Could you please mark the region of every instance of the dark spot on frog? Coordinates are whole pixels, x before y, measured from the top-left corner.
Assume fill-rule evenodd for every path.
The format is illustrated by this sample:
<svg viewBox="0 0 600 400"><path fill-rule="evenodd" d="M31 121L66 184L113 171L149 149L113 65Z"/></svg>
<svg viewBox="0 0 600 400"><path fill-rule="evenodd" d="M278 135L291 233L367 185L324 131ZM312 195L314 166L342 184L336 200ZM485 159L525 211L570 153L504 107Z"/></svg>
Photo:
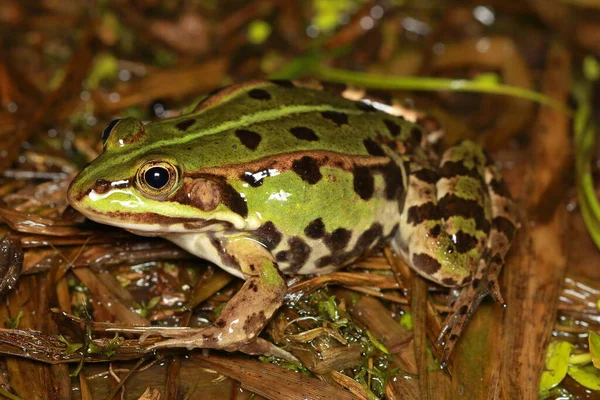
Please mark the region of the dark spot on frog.
<svg viewBox="0 0 600 400"><path fill-rule="evenodd" d="M402 190L400 190L397 196L398 210L398 215L402 215L404 210L405 203L406 197L406 191Z"/></svg>
<svg viewBox="0 0 600 400"><path fill-rule="evenodd" d="M481 279L473 279L472 284L473 289L477 289L481 281L479 280Z"/></svg>
<svg viewBox="0 0 600 400"><path fill-rule="evenodd" d="M267 168L263 170L255 172L250 172L246 171L239 177L244 181L249 184L253 187L260 187L263 183L265 178L271 176L271 170Z"/></svg>
<svg viewBox="0 0 600 400"><path fill-rule="evenodd" d="M303 180L310 184L314 184L318 182L322 177L318 164L315 159L309 156L305 156L297 160L292 163L292 170Z"/></svg>
<svg viewBox="0 0 600 400"><path fill-rule="evenodd" d="M215 325L220 328L221 328L225 327L226 323L226 321L222 319L219 319L215 321Z"/></svg>
<svg viewBox="0 0 600 400"><path fill-rule="evenodd" d="M402 181L403 172L401 168L396 164L391 161L382 168L381 167L381 172L383 176L385 184L385 191L386 199L389 200L399 199L403 194L403 179ZM410 171L407 164L405 164L405 170L406 174L410 174Z"/></svg>
<svg viewBox="0 0 600 400"><path fill-rule="evenodd" d="M344 250L348 243L351 237L351 231L343 228L336 228L331 234L326 236L324 240L327 247L333 252L340 251Z"/></svg>
<svg viewBox="0 0 600 400"><path fill-rule="evenodd" d="M249 264L249 269L254 272L256 269L255 265L253 264Z"/></svg>
<svg viewBox="0 0 600 400"><path fill-rule="evenodd" d="M305 235L310 238L314 239L318 239L322 238L325 234L325 226L321 218L317 218L309 223L304 230Z"/></svg>
<svg viewBox="0 0 600 400"><path fill-rule="evenodd" d="M400 126L396 123L395 122L388 119L384 119L383 121L386 127L390 134L394 137L398 136L400 134L401 130Z"/></svg>
<svg viewBox="0 0 600 400"><path fill-rule="evenodd" d="M333 251L331 255L322 257L316 261L317 268L322 268L330 265L341 266L345 265L353 261L377 244L382 237L382 225L378 223L374 223L371 227L362 233L357 240L353 249L349 251Z"/></svg>
<svg viewBox="0 0 600 400"><path fill-rule="evenodd" d="M294 127L290 129L290 132L297 138L301 140L312 141L318 141L319 139L315 132L311 129L306 127L298 126L300 127Z"/></svg>
<svg viewBox="0 0 600 400"><path fill-rule="evenodd" d="M412 263L415 268L429 275L432 275L438 272L441 268L441 264L436 260L432 257L427 254L423 253L414 254L412 258Z"/></svg>
<svg viewBox="0 0 600 400"><path fill-rule="evenodd" d="M277 252L276 259L279 262L287 262L290 264L286 271L287 272L296 273L306 262L310 254L311 249L301 238L297 237L292 237L288 239L289 250L285 250L278 253Z"/></svg>
<svg viewBox="0 0 600 400"><path fill-rule="evenodd" d="M279 86L287 88L291 88L295 87L295 86L292 81L288 80L278 79L274 79L269 81Z"/></svg>
<svg viewBox="0 0 600 400"><path fill-rule="evenodd" d="M244 323L243 328L246 333L255 334L257 330L261 328L265 323L267 319L265 314L262 310L249 315Z"/></svg>
<svg viewBox="0 0 600 400"><path fill-rule="evenodd" d="M477 173L476 169L467 168L462 161L445 161L442 165L440 169L440 176L447 178L451 178L457 176L467 176L476 178L480 178L478 173Z"/></svg>
<svg viewBox="0 0 600 400"><path fill-rule="evenodd" d="M255 292L258 292L259 289L257 284L255 282L251 282L248 287L250 287L248 288Z"/></svg>
<svg viewBox="0 0 600 400"><path fill-rule="evenodd" d="M94 186L93 190L98 194L103 194L107 193L110 189L111 187L111 182L107 180L103 179L97 179L94 185Z"/></svg>
<svg viewBox="0 0 600 400"><path fill-rule="evenodd" d="M181 131L185 131L191 126L195 123L195 119L187 119L179 122L175 125L177 129Z"/></svg>
<svg viewBox="0 0 600 400"><path fill-rule="evenodd" d="M503 180L493 179L489 184L489 186L493 191L496 194L500 196L510 198L511 196L509 191L504 181Z"/></svg>
<svg viewBox="0 0 600 400"><path fill-rule="evenodd" d="M455 279L451 278L445 278L440 282L444 285L450 287L454 287L458 286L458 282Z"/></svg>
<svg viewBox="0 0 600 400"><path fill-rule="evenodd" d="M438 224L433 227L432 227L430 231L430 235L432 238L436 238L440 235L441 231L441 226Z"/></svg>
<svg viewBox="0 0 600 400"><path fill-rule="evenodd" d="M408 209L407 216L407 222L413 225L417 225L422 223L428 221L438 220L440 216L438 208L433 202L428 202L417 206L413 206Z"/></svg>
<svg viewBox="0 0 600 400"><path fill-rule="evenodd" d="M449 340L450 342L454 342L458 340L459 338L460 337L456 334L452 334L449 336Z"/></svg>
<svg viewBox="0 0 600 400"><path fill-rule="evenodd" d="M462 305L458 311L459 314L464 315L466 314L468 310L468 306L467 305L463 305L463 307Z"/></svg>
<svg viewBox="0 0 600 400"><path fill-rule="evenodd" d="M503 263L503 258L501 254L497 253L492 258L490 262L494 264L497 264L502 265Z"/></svg>
<svg viewBox="0 0 600 400"><path fill-rule="evenodd" d="M204 339L208 342L212 342L217 341L217 338L212 334L207 333L203 333L202 336L203 340Z"/></svg>
<svg viewBox="0 0 600 400"><path fill-rule="evenodd" d="M255 236L256 236L258 241L264 245L267 249L271 250L275 249L282 239L282 235L271 221L268 221L262 225L258 229L254 231Z"/></svg>
<svg viewBox="0 0 600 400"><path fill-rule="evenodd" d="M415 126L411 128L410 133L408 140L410 144L413 148L419 147L421 143L422 137L422 132L420 128Z"/></svg>
<svg viewBox="0 0 600 400"><path fill-rule="evenodd" d="M373 140L369 138L368 138L363 141L363 143L367 151L370 155L377 156L382 156L380 157L386 156L385 152L384 151L378 143Z"/></svg>
<svg viewBox="0 0 600 400"><path fill-rule="evenodd" d="M465 253L475 248L478 243L478 241L475 237L460 230L455 233L455 234L451 236L452 241L455 245L456 250L460 253Z"/></svg>
<svg viewBox="0 0 600 400"><path fill-rule="evenodd" d="M357 108L365 112L374 112L378 110L370 104L369 104L363 101L357 101L356 104Z"/></svg>
<svg viewBox="0 0 600 400"><path fill-rule="evenodd" d="M246 201L233 187L225 182L221 182L221 193L222 203L226 205L231 211L245 218L248 214L248 209Z"/></svg>
<svg viewBox="0 0 600 400"><path fill-rule="evenodd" d="M358 239L354 248L353 251L356 255L362 254L372 247L376 241L382 237L382 225L378 223L374 223L371 227L362 233Z"/></svg>
<svg viewBox="0 0 600 400"><path fill-rule="evenodd" d="M451 217L458 216L465 218L471 218L475 221L476 229L477 229L489 234L490 226L490 222L486 219L483 207L475 200L469 199L464 199L454 194L447 194L438 201L438 208L440 213L440 217L446 220L450 219Z"/></svg>
<svg viewBox="0 0 600 400"><path fill-rule="evenodd" d="M222 245L220 240L213 235L211 235L210 238L211 245L216 249L223 263L223 265L235 268L240 270L239 264L236 258L225 251L224 247Z"/></svg>
<svg viewBox="0 0 600 400"><path fill-rule="evenodd" d="M439 180L439 176L435 171L428 169L424 168L417 171L413 172L413 176L414 176L420 180L429 184L434 184Z"/></svg>
<svg viewBox="0 0 600 400"><path fill-rule="evenodd" d="M399 230L399 223L395 224L390 232L387 236L387 238L392 238L396 236Z"/></svg>
<svg viewBox="0 0 600 400"><path fill-rule="evenodd" d="M255 88L256 89L251 89L248 93L249 97L259 100L270 100L271 96L267 91L263 89Z"/></svg>
<svg viewBox="0 0 600 400"><path fill-rule="evenodd" d="M257 133L249 130L243 129L239 129L234 133L239 139L244 146L252 150L256 149L260 143L262 137Z"/></svg>
<svg viewBox="0 0 600 400"><path fill-rule="evenodd" d="M355 167L353 174L353 186L355 193L357 193L361 199L365 200L369 200L373 196L374 192L374 179L369 168L365 167Z"/></svg>
<svg viewBox="0 0 600 400"><path fill-rule="evenodd" d="M321 113L322 117L331 121L340 127L345 124L348 124L348 115L345 114L340 112L330 111L325 111Z"/></svg>

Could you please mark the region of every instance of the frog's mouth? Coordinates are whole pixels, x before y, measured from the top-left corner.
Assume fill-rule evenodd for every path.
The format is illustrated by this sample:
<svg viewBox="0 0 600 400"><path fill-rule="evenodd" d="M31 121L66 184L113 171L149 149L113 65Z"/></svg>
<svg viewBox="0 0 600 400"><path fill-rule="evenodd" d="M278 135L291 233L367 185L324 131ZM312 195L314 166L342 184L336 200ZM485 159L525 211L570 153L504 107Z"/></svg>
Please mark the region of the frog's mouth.
<svg viewBox="0 0 600 400"><path fill-rule="evenodd" d="M234 229L234 225L230 222L216 219L208 219L177 217L170 217L159 214L148 212L141 214L121 211L104 213L93 212L80 208L74 207L89 219L102 224L118 227L126 230L137 235L146 236L163 236L170 233L203 233L230 230Z"/></svg>

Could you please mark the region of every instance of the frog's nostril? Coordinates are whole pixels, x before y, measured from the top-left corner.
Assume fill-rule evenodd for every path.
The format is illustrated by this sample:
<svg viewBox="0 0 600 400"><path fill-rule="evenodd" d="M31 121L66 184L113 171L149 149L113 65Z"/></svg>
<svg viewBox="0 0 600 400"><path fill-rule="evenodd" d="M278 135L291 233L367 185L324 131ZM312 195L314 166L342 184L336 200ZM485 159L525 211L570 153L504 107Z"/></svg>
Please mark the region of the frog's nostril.
<svg viewBox="0 0 600 400"><path fill-rule="evenodd" d="M108 192L111 186L110 182L104 179L97 179L94 186L94 191L99 194L103 194Z"/></svg>

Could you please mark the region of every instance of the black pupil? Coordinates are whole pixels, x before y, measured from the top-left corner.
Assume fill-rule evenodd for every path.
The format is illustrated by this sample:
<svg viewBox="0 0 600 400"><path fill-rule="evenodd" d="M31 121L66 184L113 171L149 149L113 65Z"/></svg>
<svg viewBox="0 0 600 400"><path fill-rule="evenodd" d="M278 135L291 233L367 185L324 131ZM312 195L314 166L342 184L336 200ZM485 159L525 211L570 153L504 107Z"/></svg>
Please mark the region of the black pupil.
<svg viewBox="0 0 600 400"><path fill-rule="evenodd" d="M102 140L103 144L106 144L111 132L114 127L119 121L119 119L114 119L116 120L111 121L105 129L102 136Z"/></svg>
<svg viewBox="0 0 600 400"><path fill-rule="evenodd" d="M153 188L158 190L164 187L168 184L170 177L169 171L162 167L152 167L146 171L144 177L147 184Z"/></svg>

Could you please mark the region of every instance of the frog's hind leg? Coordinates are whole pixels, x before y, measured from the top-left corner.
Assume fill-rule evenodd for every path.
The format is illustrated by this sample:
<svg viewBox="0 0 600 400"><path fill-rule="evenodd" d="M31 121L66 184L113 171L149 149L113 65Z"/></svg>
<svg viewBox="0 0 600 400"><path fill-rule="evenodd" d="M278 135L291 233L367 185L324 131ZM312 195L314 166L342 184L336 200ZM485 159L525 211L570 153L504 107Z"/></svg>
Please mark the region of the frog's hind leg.
<svg viewBox="0 0 600 400"><path fill-rule="evenodd" d="M472 281L466 286L462 290L454 305L453 310L448 316L438 339L439 343L444 343L444 349L441 362L446 365L451 352L467 322L484 297L490 294L499 304L504 305L504 301L501 294L498 283L499 274L504 263L504 259L509 249L513 235L518 226L515 205L499 172L486 155L486 165L484 170L485 184L489 195L491 215L491 226L485 250L483 253Z"/></svg>
<svg viewBox="0 0 600 400"><path fill-rule="evenodd" d="M284 280L281 276L270 252L254 241L243 238L225 239L220 243L221 250L230 263L235 261L247 280L240 290L228 302L212 325L206 328L180 329L170 331L165 329L151 329L142 336L141 340L152 335L172 338L158 342L147 349L151 350L165 348L207 348L222 349L228 351L242 351L249 354L268 354L290 359L294 358L286 352L257 337L275 312L282 304L287 288Z"/></svg>

